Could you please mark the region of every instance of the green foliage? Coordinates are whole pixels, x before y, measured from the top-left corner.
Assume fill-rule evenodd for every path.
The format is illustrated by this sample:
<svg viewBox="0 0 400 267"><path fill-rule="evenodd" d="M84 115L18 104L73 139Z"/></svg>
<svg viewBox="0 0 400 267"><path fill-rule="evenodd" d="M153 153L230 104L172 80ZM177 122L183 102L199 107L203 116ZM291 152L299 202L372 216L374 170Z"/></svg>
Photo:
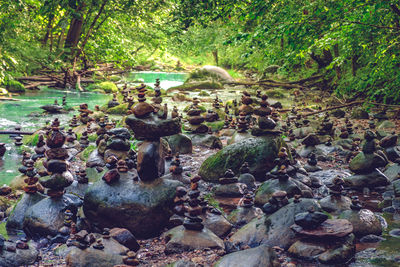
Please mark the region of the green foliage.
<svg viewBox="0 0 400 267"><path fill-rule="evenodd" d="M117 115L126 115L128 110L128 103L124 103L126 104L121 104L112 108L107 109L107 113Z"/></svg>
<svg viewBox="0 0 400 267"><path fill-rule="evenodd" d="M32 135L25 135L22 140L24 145L29 146L36 146L36 143L37 145L39 139L39 135L38 134L34 134Z"/></svg>
<svg viewBox="0 0 400 267"><path fill-rule="evenodd" d="M99 89L102 90L106 93L113 93L118 91L118 89L116 85L112 82L106 81L95 85L91 88L95 89Z"/></svg>
<svg viewBox="0 0 400 267"><path fill-rule="evenodd" d="M81 153L81 159L86 161L89 157L89 156L96 148L96 146L94 145L90 145L84 149Z"/></svg>
<svg viewBox="0 0 400 267"><path fill-rule="evenodd" d="M12 93L21 93L25 92L25 88L23 84L15 80L6 80L4 84L7 90Z"/></svg>

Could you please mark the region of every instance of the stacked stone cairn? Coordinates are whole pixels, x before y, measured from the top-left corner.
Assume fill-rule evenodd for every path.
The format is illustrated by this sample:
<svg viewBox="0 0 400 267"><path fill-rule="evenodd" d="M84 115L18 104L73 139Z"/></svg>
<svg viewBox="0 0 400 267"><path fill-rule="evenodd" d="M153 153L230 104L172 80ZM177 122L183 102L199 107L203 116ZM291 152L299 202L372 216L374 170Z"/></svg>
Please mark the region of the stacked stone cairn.
<svg viewBox="0 0 400 267"><path fill-rule="evenodd" d="M70 127L74 128L78 126L79 126L78 119L76 115L73 115L73 116L69 124Z"/></svg>
<svg viewBox="0 0 400 267"><path fill-rule="evenodd" d="M240 183L241 183L245 184L248 190L254 190L256 187L255 182L255 178L250 172L249 166L248 162L244 162L240 169L240 175L238 181Z"/></svg>
<svg viewBox="0 0 400 267"><path fill-rule="evenodd" d="M88 115L93 113L94 112L88 109L88 104L84 103L80 105L80 109L79 110L80 114L79 116L81 123L85 125L90 121L93 119Z"/></svg>
<svg viewBox="0 0 400 267"><path fill-rule="evenodd" d="M208 132L208 127L202 123L206 120L205 119L201 114L201 109L197 105L201 102L196 98L193 99L193 104L189 110L188 109L187 115L189 116L188 119L190 126L190 131L195 134L203 134Z"/></svg>
<svg viewBox="0 0 400 267"><path fill-rule="evenodd" d="M120 105L120 104L117 99L117 94L115 93L114 92L112 100L109 101L107 105L109 107L107 108L112 108L117 106Z"/></svg>
<svg viewBox="0 0 400 267"><path fill-rule="evenodd" d="M219 180L220 185L216 187L214 193L216 196L225 197L242 197L244 193L244 192L247 188L246 185L238 182L238 178L237 176L236 178L234 173L231 169L227 169L224 175L224 178L223 176Z"/></svg>
<svg viewBox="0 0 400 267"><path fill-rule="evenodd" d="M46 149L45 146L44 137L41 133L41 135L39 135L39 138L37 143L35 149L34 148L35 153L32 157L33 160L35 161L40 158L44 158L45 157L45 153Z"/></svg>
<svg viewBox="0 0 400 267"><path fill-rule="evenodd" d="M253 102L253 100L248 92L244 91L241 93L243 94L241 100L242 104L239 108L239 112L243 112L246 116L249 115L251 115L253 112L253 108L251 105Z"/></svg>
<svg viewBox="0 0 400 267"><path fill-rule="evenodd" d="M46 152L46 158L45 166L50 176L40 178L40 184L46 188L47 188L47 195L53 198L57 198L61 197L64 193L64 188L72 184L73 180L74 180L72 174L68 170L69 163L65 160L68 158L68 153L67 149L63 147L66 139L64 133L60 131L59 126L60 125L58 119L55 119L52 124L50 132L46 140L46 144L49 148Z"/></svg>
<svg viewBox="0 0 400 267"><path fill-rule="evenodd" d="M5 144L6 143L0 143L0 159L4 156L7 150Z"/></svg>
<svg viewBox="0 0 400 267"><path fill-rule="evenodd" d="M181 186L176 188L176 195L174 201L174 215L170 218L169 222L169 226L172 228L183 224L184 220L185 213L187 212L187 208L185 204L187 201L187 191L183 186L182 188Z"/></svg>
<svg viewBox="0 0 400 267"><path fill-rule="evenodd" d="M181 129L179 118L169 119L164 116L157 116L156 111L153 106L146 102L145 93L146 92L145 88L140 88L138 96L140 102L133 107L133 115L128 116L126 119L126 123L133 131L136 139L143 140L138 149L137 158L137 169L139 178L143 182L152 182L164 174L165 170L164 153L160 138L164 136L168 136L180 133Z"/></svg>
<svg viewBox="0 0 400 267"><path fill-rule="evenodd" d="M188 208L183 224L186 230L201 231L204 227L202 220L200 216L202 213L202 207L198 204L200 204L199 195L200 197L200 192L198 189L198 183L200 179L199 177L195 179L192 179L191 189L188 194L189 199L188 200L189 207Z"/></svg>
<svg viewBox="0 0 400 267"><path fill-rule="evenodd" d="M298 213L295 217L295 224L290 227L292 229L300 240L296 241L288 250L288 252L296 257L303 258L314 259L323 264L337 264L347 262L355 254L353 227L349 221L345 219L328 219L328 216L324 213L315 210L313 206L306 212ZM308 247L316 248L311 255L303 249Z"/></svg>
<svg viewBox="0 0 400 267"><path fill-rule="evenodd" d="M24 189L25 193L30 194L35 194L38 190L38 185L37 183L39 180L37 172L34 167L34 161L31 159L30 159L25 162L26 170L25 175L28 177L24 179L24 181L26 184L23 189Z"/></svg>

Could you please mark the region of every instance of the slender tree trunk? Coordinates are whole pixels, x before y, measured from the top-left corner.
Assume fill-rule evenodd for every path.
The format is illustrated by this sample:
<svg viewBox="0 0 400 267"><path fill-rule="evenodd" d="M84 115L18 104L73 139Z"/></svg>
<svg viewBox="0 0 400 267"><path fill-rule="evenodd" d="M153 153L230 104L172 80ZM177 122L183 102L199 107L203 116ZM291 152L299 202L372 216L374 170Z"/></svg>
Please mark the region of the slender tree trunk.
<svg viewBox="0 0 400 267"><path fill-rule="evenodd" d="M356 55L353 51L352 59L351 57L352 70L352 74L354 78L356 75L357 70L358 66L357 64L358 56L359 55Z"/></svg>
<svg viewBox="0 0 400 267"><path fill-rule="evenodd" d="M337 44L335 44L333 48L335 58L339 57L339 45ZM341 77L341 71L340 66L336 65L338 66L335 66L336 75L339 80Z"/></svg>
<svg viewBox="0 0 400 267"><path fill-rule="evenodd" d="M216 49L212 52L213 54L214 60L217 67L219 64L218 53L218 49Z"/></svg>
<svg viewBox="0 0 400 267"><path fill-rule="evenodd" d="M97 21L101 15L104 10L105 5L107 4L108 0L104 0L96 16L93 20L87 32L80 48L76 55L76 57L79 57L88 41L91 34L93 30L95 25L96 25Z"/></svg>
<svg viewBox="0 0 400 267"><path fill-rule="evenodd" d="M52 28L52 24L54 16L53 14L49 14L48 21L46 28L46 33L44 37L42 42L42 46L46 46L47 42L48 42L49 36L51 32Z"/></svg>

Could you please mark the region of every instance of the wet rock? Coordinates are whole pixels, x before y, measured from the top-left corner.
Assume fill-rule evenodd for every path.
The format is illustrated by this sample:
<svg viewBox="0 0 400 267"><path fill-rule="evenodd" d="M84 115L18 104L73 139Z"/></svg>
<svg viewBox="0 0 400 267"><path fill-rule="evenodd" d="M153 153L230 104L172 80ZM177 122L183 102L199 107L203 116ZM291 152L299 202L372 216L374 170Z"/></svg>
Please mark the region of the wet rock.
<svg viewBox="0 0 400 267"><path fill-rule="evenodd" d="M235 210L230 213L228 219L232 224L237 225L243 225L248 223L254 219L254 218L262 216L263 213L261 209L256 207L239 207L239 208Z"/></svg>
<svg viewBox="0 0 400 267"><path fill-rule="evenodd" d="M165 253L179 253L192 250L201 249L211 248L216 249L224 249L225 247L223 241L217 236L207 228L204 228L200 231L187 230L182 226L177 226L164 234L165 240L166 240Z"/></svg>
<svg viewBox="0 0 400 267"><path fill-rule="evenodd" d="M308 212L300 213L295 216L295 223L303 228L308 229L314 229L316 228L322 223L328 219L328 215L324 213L320 212L312 212Z"/></svg>
<svg viewBox="0 0 400 267"><path fill-rule="evenodd" d="M396 163L390 165L388 165L386 169L384 171L384 175L392 182L397 178L400 173L400 165Z"/></svg>
<svg viewBox="0 0 400 267"><path fill-rule="evenodd" d="M240 267L244 266L249 267L270 267L279 266L279 265L275 251L271 248L267 246L262 245L255 248L252 248L241 251L235 252L227 255L223 257L216 263L215 267Z"/></svg>
<svg viewBox="0 0 400 267"><path fill-rule="evenodd" d="M24 228L30 235L35 236L39 235L41 236L52 235L56 235L58 231L64 224L64 211L65 205L62 199L55 199L45 198L29 208L28 209L25 214L24 223L23 222Z"/></svg>
<svg viewBox="0 0 400 267"><path fill-rule="evenodd" d="M314 229L306 229L296 224L291 227L291 229L301 236L304 236L310 238L316 238L318 239L335 237L336 238L344 237L350 234L353 230L353 226L348 220L344 219L337 219L333 220L329 219L324 221L320 226Z"/></svg>
<svg viewBox="0 0 400 267"><path fill-rule="evenodd" d="M98 166L101 167L105 167L106 164L103 157L100 155L98 149L95 149L89 156L87 162L86 161L86 166L89 168L93 168Z"/></svg>
<svg viewBox="0 0 400 267"><path fill-rule="evenodd" d="M136 239L129 230L122 228L114 228L110 230L110 236L120 243L121 244L126 247L133 251L137 251L140 247Z"/></svg>
<svg viewBox="0 0 400 267"><path fill-rule="evenodd" d="M364 152L360 152L357 156L352 159L349 165L350 170L356 173L357 174L367 174L373 171L376 168L383 167L388 163L382 157L374 153L370 154L365 154Z"/></svg>
<svg viewBox="0 0 400 267"><path fill-rule="evenodd" d="M80 248L73 247L66 257L66 265L69 267L82 267L91 266L106 267L118 265L123 265L123 256L117 254L104 252L105 251L92 248L88 248L84 250L78 249Z"/></svg>
<svg viewBox="0 0 400 267"><path fill-rule="evenodd" d="M211 212L207 212L206 214L202 216L204 226L215 234L219 237L221 237L221 238L225 236L230 232L232 228L232 224L223 216L219 214L215 214Z"/></svg>
<svg viewBox="0 0 400 267"><path fill-rule="evenodd" d="M110 186L102 181L97 182L89 187L85 195L83 210L88 219L96 221L102 227L122 227L127 229L135 236L139 238L155 236L159 233L168 222L169 217L173 214L172 210L176 187L182 185L180 182L163 179L158 179L150 183L134 182L128 173L121 173L121 178Z"/></svg>
<svg viewBox="0 0 400 267"><path fill-rule="evenodd" d="M171 149L173 154L179 153L180 154L191 154L192 152L192 140L187 135L181 134L175 134L177 135L173 135L166 138Z"/></svg>
<svg viewBox="0 0 400 267"><path fill-rule="evenodd" d="M347 210L340 214L339 218L348 220L352 223L353 227L353 233L358 237L365 236L371 234L376 235L380 235L382 232L382 226L378 218L371 211L366 209L359 210L361 211Z"/></svg>
<svg viewBox="0 0 400 267"><path fill-rule="evenodd" d="M308 242L300 240L292 244L288 250L289 253L298 258L303 259L311 259L316 256L326 251L326 249L324 245L323 244Z"/></svg>
<svg viewBox="0 0 400 267"><path fill-rule="evenodd" d="M3 250L0 255L0 266L15 267L32 265L36 262L39 255L39 251L32 245L29 245L29 248L25 249L17 249L14 251L8 251L7 249L3 248ZM14 244L10 244L12 243L6 241L4 245L7 246L14 246ZM2 236L0 237L4 240Z"/></svg>
<svg viewBox="0 0 400 267"><path fill-rule="evenodd" d="M258 205L263 205L268 202L274 192L281 191L286 191L289 199L295 195L302 195L303 191L308 191L312 194L311 189L307 186L296 180L291 178L286 181L281 181L278 179L271 179L261 184L261 186L257 189L255 199L255 203Z"/></svg>
<svg viewBox="0 0 400 267"><path fill-rule="evenodd" d="M367 235L361 238L360 241L362 243L376 243L386 240L385 238L371 234L370 234L368 235Z"/></svg>
<svg viewBox="0 0 400 267"><path fill-rule="evenodd" d="M16 205L7 220L7 221L6 225L7 229L21 230L23 228L23 224L25 215L25 213L29 208L45 198L45 196L39 193L34 193L36 194L24 194L21 199Z"/></svg>
<svg viewBox="0 0 400 267"><path fill-rule="evenodd" d="M135 134L135 138L140 140L147 139L154 140L161 137L166 136L174 135L181 132L181 126L178 118L173 119L161 120L156 116L151 115L150 118L143 119L137 118L131 115L126 118L125 123L133 130Z"/></svg>
<svg viewBox="0 0 400 267"><path fill-rule="evenodd" d="M197 146L201 146L213 149L222 149L223 147L222 143L219 137L215 136L216 135L204 134L193 134L195 135L191 135L192 144Z"/></svg>
<svg viewBox="0 0 400 267"><path fill-rule="evenodd" d="M322 263L327 264L331 264L342 263L346 262L350 259L352 258L355 253L355 248L353 244L354 240L354 235L350 235L347 239L345 244L340 245L336 246L332 249L330 249L318 256L318 260Z"/></svg>
<svg viewBox="0 0 400 267"><path fill-rule="evenodd" d="M138 174L141 180L145 182L149 182L153 181L163 175L165 170L165 165L163 157L163 148L160 143L156 141L152 142L145 141L139 145L137 159L137 168Z"/></svg>
<svg viewBox="0 0 400 267"><path fill-rule="evenodd" d="M380 186L385 186L389 184L390 182L388 178L380 171L377 168L376 170L368 174L360 174L351 176L344 178L346 184L351 187L357 189L361 189L366 187L370 188L374 188Z"/></svg>
<svg viewBox="0 0 400 267"><path fill-rule="evenodd" d="M266 172L270 170L274 167L273 161L277 156L280 137L274 136L267 137L250 138L240 143L236 143L228 146L206 159L200 168L199 173L205 181L217 182L220 176L221 178L228 168L232 169L236 173L238 173L240 168L244 162L248 162L250 171L256 178L263 178Z"/></svg>
<svg viewBox="0 0 400 267"><path fill-rule="evenodd" d="M301 199L301 201L297 203L290 203L269 216L262 215L262 217L253 219L252 221L244 226L231 236L228 241L232 247L238 249L245 246L255 247L261 244L265 244L271 246L279 246L283 248L288 248L295 240L295 234L289 227L294 224L294 218L296 214L308 211L312 206L319 212L320 207L317 201L312 199Z"/></svg>
<svg viewBox="0 0 400 267"><path fill-rule="evenodd" d="M245 188L246 190L246 185L241 183L232 183L228 184L221 184L214 188L213 192L216 196L225 197L240 197L243 195Z"/></svg>
<svg viewBox="0 0 400 267"><path fill-rule="evenodd" d="M400 229L397 228L392 230L389 232L389 235L393 237L400 238Z"/></svg>
<svg viewBox="0 0 400 267"><path fill-rule="evenodd" d="M343 196L338 196L338 197L330 195L320 200L320 204L323 210L330 213L339 214L343 211L348 210L350 210L351 203L351 199L347 197Z"/></svg>

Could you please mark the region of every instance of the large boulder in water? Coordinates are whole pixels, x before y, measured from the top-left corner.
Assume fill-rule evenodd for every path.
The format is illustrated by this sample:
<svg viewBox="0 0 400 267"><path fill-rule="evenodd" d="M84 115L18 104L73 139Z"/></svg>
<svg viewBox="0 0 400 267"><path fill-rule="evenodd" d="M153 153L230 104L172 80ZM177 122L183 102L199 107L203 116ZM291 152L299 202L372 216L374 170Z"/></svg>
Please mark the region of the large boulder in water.
<svg viewBox="0 0 400 267"><path fill-rule="evenodd" d="M144 183L135 181L127 174L121 174L121 178L110 186L101 180L89 187L85 195L83 209L86 216L89 220L98 223L100 227L109 227L107 228L120 227L125 228L132 232L133 235L139 238L145 238L157 236L163 228L168 222L169 217L173 214L172 210L176 187L181 186L181 182L164 179L157 179L153 182L149 183Z"/></svg>
<svg viewBox="0 0 400 267"><path fill-rule="evenodd" d="M277 156L282 141L281 137L272 135L268 136L254 138L250 138L239 143L237 143L227 146L215 154L206 159L200 168L199 173L203 180L213 182L217 182L219 178L223 176L227 169L232 169L235 173L239 173L240 168L244 162L248 162L250 169L250 173L254 175L256 178L260 179L264 178L266 172L271 170L274 166L274 160Z"/></svg>
<svg viewBox="0 0 400 267"><path fill-rule="evenodd" d="M233 82L234 80L229 74L227 71L221 68L216 66L206 65L199 70L204 73L208 73L211 75L217 76L219 80L226 82Z"/></svg>
<svg viewBox="0 0 400 267"><path fill-rule="evenodd" d="M241 251L235 252L227 255L222 258L216 263L215 267L240 267L244 266L249 267L260 267L258 266L269 267L278 266L280 265L278 261L277 256L274 250L270 247L262 245L255 248L252 248Z"/></svg>

